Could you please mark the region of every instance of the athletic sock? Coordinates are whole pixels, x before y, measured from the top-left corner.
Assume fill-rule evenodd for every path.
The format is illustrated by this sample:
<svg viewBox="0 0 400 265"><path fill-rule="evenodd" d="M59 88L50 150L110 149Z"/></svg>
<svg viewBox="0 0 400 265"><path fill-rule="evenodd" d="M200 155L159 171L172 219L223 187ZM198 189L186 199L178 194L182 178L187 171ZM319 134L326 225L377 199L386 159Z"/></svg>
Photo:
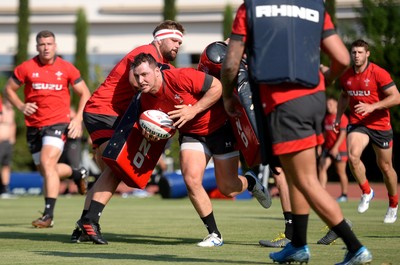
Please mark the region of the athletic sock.
<svg viewBox="0 0 400 265"><path fill-rule="evenodd" d="M349 252L354 253L359 250L362 246L362 245L353 232L350 227L348 223L344 220L342 220L339 224L331 228L339 237L341 237L347 248Z"/></svg>
<svg viewBox="0 0 400 265"><path fill-rule="evenodd" d="M1 184L0 187L0 194L7 193L9 193L9 185L5 185Z"/></svg>
<svg viewBox="0 0 400 265"><path fill-rule="evenodd" d="M295 247L301 247L306 245L307 243L307 230L308 220L309 214L303 215L292 214L293 222L293 232L291 244Z"/></svg>
<svg viewBox="0 0 400 265"><path fill-rule="evenodd" d="M83 219L85 219L91 222L98 223L101 216L102 212L105 207L105 205L97 201L92 200L90 204L89 208Z"/></svg>
<svg viewBox="0 0 400 265"><path fill-rule="evenodd" d="M45 207L43 215L49 215L52 219L54 215L54 211L56 200L58 199L54 198L50 198L46 197L45 200Z"/></svg>
<svg viewBox="0 0 400 265"><path fill-rule="evenodd" d="M219 238L221 238L221 234L218 229L216 223L213 213L212 211L208 216L204 217L201 217L201 219L203 222L206 228L207 229L209 234L214 233L216 233L217 234Z"/></svg>
<svg viewBox="0 0 400 265"><path fill-rule="evenodd" d="M6 189L5 185L1 184L0 185L0 194L5 193L6 193Z"/></svg>
<svg viewBox="0 0 400 265"><path fill-rule="evenodd" d="M80 169L72 168L72 173L70 177L72 179L75 181L79 181L82 177L81 171Z"/></svg>
<svg viewBox="0 0 400 265"><path fill-rule="evenodd" d="M256 182L254 178L250 176L246 175L245 176L246 180L247 178L248 185L247 190L249 191L253 191L254 187L256 184Z"/></svg>
<svg viewBox="0 0 400 265"><path fill-rule="evenodd" d="M398 194L392 195L388 194L389 200L389 207L393 208L397 207L398 203Z"/></svg>
<svg viewBox="0 0 400 265"><path fill-rule="evenodd" d="M359 184L359 186L361 189L363 194L370 194L371 190L371 188L367 179L363 184Z"/></svg>
<svg viewBox="0 0 400 265"><path fill-rule="evenodd" d="M292 213L290 212L283 212L284 217L285 221L285 235L287 239L292 240L293 234L293 222Z"/></svg>
<svg viewBox="0 0 400 265"><path fill-rule="evenodd" d="M80 219L82 219L88 212L89 211L84 209L82 212Z"/></svg>

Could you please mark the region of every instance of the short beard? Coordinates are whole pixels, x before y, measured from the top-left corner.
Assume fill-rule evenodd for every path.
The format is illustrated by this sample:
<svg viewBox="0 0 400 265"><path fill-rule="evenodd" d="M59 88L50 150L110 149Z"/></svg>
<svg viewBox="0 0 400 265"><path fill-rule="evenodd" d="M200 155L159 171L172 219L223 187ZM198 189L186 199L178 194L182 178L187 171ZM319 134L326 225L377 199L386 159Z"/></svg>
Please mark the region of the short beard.
<svg viewBox="0 0 400 265"><path fill-rule="evenodd" d="M169 62L174 61L176 58L176 52L174 55L172 52L168 52L165 56L164 60L165 59Z"/></svg>

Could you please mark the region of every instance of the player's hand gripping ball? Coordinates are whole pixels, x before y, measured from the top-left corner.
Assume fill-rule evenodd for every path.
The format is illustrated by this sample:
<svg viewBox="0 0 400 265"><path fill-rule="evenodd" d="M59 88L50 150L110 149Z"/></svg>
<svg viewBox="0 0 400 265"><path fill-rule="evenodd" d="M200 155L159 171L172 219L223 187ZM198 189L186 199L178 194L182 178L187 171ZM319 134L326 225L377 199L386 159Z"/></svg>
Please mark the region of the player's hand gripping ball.
<svg viewBox="0 0 400 265"><path fill-rule="evenodd" d="M142 128L148 133L153 136L157 137L160 139L167 139L173 136L177 129L173 125L173 120L169 118L167 114L161 111L157 110L147 110L142 113L139 118L139 123Z"/></svg>

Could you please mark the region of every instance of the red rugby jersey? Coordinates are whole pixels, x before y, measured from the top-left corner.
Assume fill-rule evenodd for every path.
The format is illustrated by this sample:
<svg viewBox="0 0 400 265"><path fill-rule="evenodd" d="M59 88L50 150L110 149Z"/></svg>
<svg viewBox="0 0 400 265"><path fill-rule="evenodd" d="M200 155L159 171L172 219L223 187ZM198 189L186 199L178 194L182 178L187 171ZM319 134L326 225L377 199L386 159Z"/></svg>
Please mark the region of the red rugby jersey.
<svg viewBox="0 0 400 265"><path fill-rule="evenodd" d="M25 84L24 92L25 98L25 102L36 102L38 109L35 113L29 116L25 116L25 122L27 126L37 127L41 127L59 123L70 123L70 95L69 84L74 84L82 80L78 69L68 62L59 57L56 58L53 64L43 65L39 60L38 56L33 58L24 62L15 68L13 78L20 85Z"/></svg>
<svg viewBox="0 0 400 265"><path fill-rule="evenodd" d="M334 131L333 129L333 125L335 121L336 117L336 114L327 114L325 117L324 121L325 137L324 148L329 149L333 147L336 142L339 135L339 134ZM348 119L346 115L342 115L341 121L340 124L340 131L345 130L348 124ZM345 138L339 147L339 151L343 152L347 151L346 138Z"/></svg>
<svg viewBox="0 0 400 265"><path fill-rule="evenodd" d="M368 62L366 69L361 73L355 73L354 69L350 68L344 73L340 79L340 85L349 97L350 117L350 124L360 124L375 130L391 130L390 117L390 113L388 109L375 110L375 111L364 116L355 112L353 107L360 102L371 104L382 100L386 97L383 91L388 88L394 85L394 83L388 72L372 62Z"/></svg>
<svg viewBox="0 0 400 265"><path fill-rule="evenodd" d="M129 75L130 65L136 55L143 52L145 53L149 53L155 58L157 62L163 63L167 63L158 52L156 48L152 43L147 45L139 46L131 51L115 65L105 80L94 92L88 101L85 107L85 112L115 116L122 116L125 112L136 92L129 82Z"/></svg>
<svg viewBox="0 0 400 265"><path fill-rule="evenodd" d="M263 104L264 108L264 113L267 114L269 113L278 105L293 99L308 95L321 91L325 91L324 78L321 72L320 75L320 81L319 85L312 89L303 87L297 84L290 84L270 85L262 84L260 87L260 98ZM244 41L246 41L247 33L247 23L246 8L244 3L239 8L236 15L232 28L232 34L244 36ZM334 33L334 26L328 13L325 12L324 25L323 29L324 31L322 35L324 39Z"/></svg>
<svg viewBox="0 0 400 265"><path fill-rule="evenodd" d="M163 84L157 94L153 95L148 93L143 93L141 96L141 110L157 109L166 113L175 109L174 105L193 105L197 103L211 84L210 76L204 73L191 68L181 68L162 71L164 80ZM182 133L191 133L204 136L213 132L222 126L227 120L227 116L221 99L208 109L198 114L195 118L188 122L181 128L178 130Z"/></svg>

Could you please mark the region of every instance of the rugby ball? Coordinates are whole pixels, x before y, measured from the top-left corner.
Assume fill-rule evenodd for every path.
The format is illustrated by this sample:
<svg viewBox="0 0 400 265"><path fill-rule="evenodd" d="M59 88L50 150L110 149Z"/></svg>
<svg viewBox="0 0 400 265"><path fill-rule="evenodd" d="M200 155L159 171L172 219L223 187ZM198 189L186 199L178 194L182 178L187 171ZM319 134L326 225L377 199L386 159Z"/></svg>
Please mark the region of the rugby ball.
<svg viewBox="0 0 400 265"><path fill-rule="evenodd" d="M169 118L167 114L161 111L157 110L147 110L142 113L139 118L139 124L144 130L153 135L161 139L167 139L173 136L176 130L176 129L173 125L173 120Z"/></svg>

